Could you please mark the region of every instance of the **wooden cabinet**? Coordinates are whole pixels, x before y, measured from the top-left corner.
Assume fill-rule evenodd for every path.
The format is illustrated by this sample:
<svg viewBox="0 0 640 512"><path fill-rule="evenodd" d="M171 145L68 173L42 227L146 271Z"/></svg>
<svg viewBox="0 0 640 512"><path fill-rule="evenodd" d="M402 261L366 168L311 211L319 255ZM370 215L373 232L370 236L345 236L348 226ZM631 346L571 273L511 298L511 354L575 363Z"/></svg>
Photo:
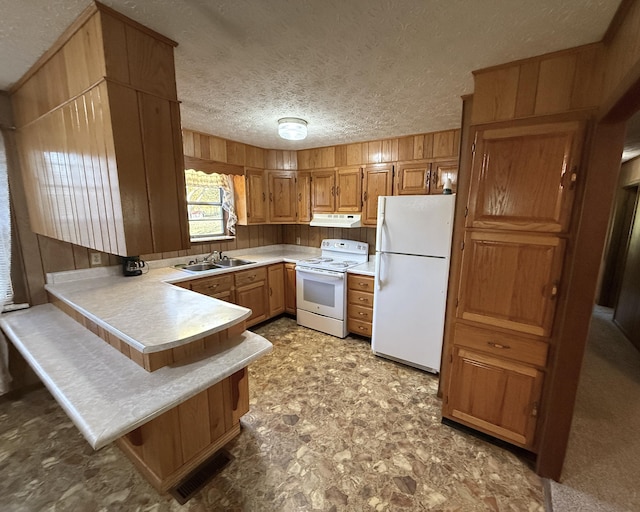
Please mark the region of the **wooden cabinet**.
<svg viewBox="0 0 640 512"><path fill-rule="evenodd" d="M583 125L578 122L558 123L488 129L476 132L469 202L469 213L466 220L467 227L549 232L564 232L568 230L578 171L578 166L583 136Z"/></svg>
<svg viewBox="0 0 640 512"><path fill-rule="evenodd" d="M396 181L394 189L394 195L422 195L430 193L431 171L432 163L427 161L410 161L408 162L398 162L396 165Z"/></svg>
<svg viewBox="0 0 640 512"><path fill-rule="evenodd" d="M246 184L246 197L247 205L246 224L261 224L266 223L267 219L266 184L264 170L252 168L247 168L245 172Z"/></svg>
<svg viewBox="0 0 640 512"><path fill-rule="evenodd" d="M295 223L297 219L296 211L297 209L297 198L296 175L296 171L271 171L266 171L267 175L269 206L269 222L274 223Z"/></svg>
<svg viewBox="0 0 640 512"><path fill-rule="evenodd" d="M234 277L233 274L223 274L225 275L208 277L200 279L190 282L190 289L193 291L226 301L234 303L235 299Z"/></svg>
<svg viewBox="0 0 640 512"><path fill-rule="evenodd" d="M477 428L499 438L528 449L534 449L536 424L539 411L544 373L530 366L468 349L464 347L455 346L451 372L455 377L451 382L447 399L449 406L445 405L449 416L469 426Z"/></svg>
<svg viewBox="0 0 640 512"><path fill-rule="evenodd" d="M92 5L48 52L40 59L14 88L12 98L25 192L32 231L48 237L116 255L127 256L175 251L189 248L180 116L176 93L173 48L177 44L99 3Z"/></svg>
<svg viewBox="0 0 640 512"><path fill-rule="evenodd" d="M252 310L252 314L246 321L247 327L254 325L267 319L269 315L269 298L266 267L260 267L258 268L241 271L235 273L235 287L236 303Z"/></svg>
<svg viewBox="0 0 640 512"><path fill-rule="evenodd" d="M285 312L296 315L296 278L295 263L284 263L284 280L285 302Z"/></svg>
<svg viewBox="0 0 640 512"><path fill-rule="evenodd" d="M579 176L578 164L584 131L581 122L563 122L538 124L504 123L495 127L477 129L473 137L471 173L460 275L453 328L453 341L448 359L450 364L444 389L443 416L535 452L537 448L536 429L545 410L541 400L558 299L563 283L562 273L567 240L561 233L569 229L575 182ZM444 163L441 174L448 172Z"/></svg>
<svg viewBox="0 0 640 512"><path fill-rule="evenodd" d="M311 185L311 171L298 171L296 179L297 207L297 222L302 223L309 223L312 218L312 208Z"/></svg>
<svg viewBox="0 0 640 512"><path fill-rule="evenodd" d="M350 332L369 337L372 335L373 305L374 293L374 277L365 275L348 273L347 278L347 327Z"/></svg>
<svg viewBox="0 0 640 512"><path fill-rule="evenodd" d="M456 193L457 187L458 161L454 161L439 162L428 160L416 161L398 162L396 165L396 177L394 187L394 195L413 195L442 194L444 190L444 185L446 178L450 178L452 183L452 192Z"/></svg>
<svg viewBox="0 0 640 512"><path fill-rule="evenodd" d="M452 193L457 193L458 160L453 161L441 162L433 162L431 165L431 180L429 192L431 194L442 194L444 190L444 185L447 178L451 179L452 189Z"/></svg>
<svg viewBox="0 0 640 512"><path fill-rule="evenodd" d="M346 168L339 168L337 172L336 207L336 212L360 212L362 208L362 171L360 167L348 167Z"/></svg>
<svg viewBox="0 0 640 512"><path fill-rule="evenodd" d="M323 169L311 171L311 187L312 211L319 213L330 213L335 212L336 182L336 174L335 169Z"/></svg>
<svg viewBox="0 0 640 512"><path fill-rule="evenodd" d="M492 232L470 232L465 235L461 283L458 298L457 316L463 319L541 336L550 336L561 275L565 241L557 237L533 234Z"/></svg>
<svg viewBox="0 0 640 512"><path fill-rule="evenodd" d="M393 173L394 167L390 164L374 164L363 167L363 202L362 225L375 226L377 223L377 215L378 197L382 195L392 195Z"/></svg>
<svg viewBox="0 0 640 512"><path fill-rule="evenodd" d="M285 279L284 264L278 263L279 264L270 265L267 270L268 274L269 302L269 318L273 317L282 313L285 311Z"/></svg>

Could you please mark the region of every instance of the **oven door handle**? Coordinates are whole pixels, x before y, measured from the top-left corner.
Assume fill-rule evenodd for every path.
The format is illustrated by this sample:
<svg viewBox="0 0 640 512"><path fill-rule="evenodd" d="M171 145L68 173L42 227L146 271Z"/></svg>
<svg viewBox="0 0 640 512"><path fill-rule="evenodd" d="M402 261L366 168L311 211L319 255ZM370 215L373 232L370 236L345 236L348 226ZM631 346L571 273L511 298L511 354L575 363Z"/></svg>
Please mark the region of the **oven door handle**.
<svg viewBox="0 0 640 512"><path fill-rule="evenodd" d="M345 273L340 272L315 270L312 269L296 267L296 271L304 274L308 274L321 276L329 278L332 278L340 280L344 280Z"/></svg>

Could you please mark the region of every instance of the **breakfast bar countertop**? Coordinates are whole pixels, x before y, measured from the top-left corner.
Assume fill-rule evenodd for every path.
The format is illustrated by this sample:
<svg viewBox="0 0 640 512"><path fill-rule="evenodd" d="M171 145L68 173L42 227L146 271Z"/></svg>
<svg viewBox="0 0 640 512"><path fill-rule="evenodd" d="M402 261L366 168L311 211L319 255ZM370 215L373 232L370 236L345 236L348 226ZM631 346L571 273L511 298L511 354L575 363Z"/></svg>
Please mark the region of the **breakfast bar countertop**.
<svg viewBox="0 0 640 512"><path fill-rule="evenodd" d="M122 276L121 267L101 267L48 274L46 289L52 296L79 312L102 328L121 339L139 352L150 353L162 351L189 343L233 326L248 318L251 313L249 309L185 289L173 284L204 277L238 271L279 262L293 262L316 255L319 251L312 248L280 245L233 251L226 254L256 262L245 266L201 272L190 272L174 268L176 263L185 263L194 256L148 262L149 271L139 276L127 277Z"/></svg>

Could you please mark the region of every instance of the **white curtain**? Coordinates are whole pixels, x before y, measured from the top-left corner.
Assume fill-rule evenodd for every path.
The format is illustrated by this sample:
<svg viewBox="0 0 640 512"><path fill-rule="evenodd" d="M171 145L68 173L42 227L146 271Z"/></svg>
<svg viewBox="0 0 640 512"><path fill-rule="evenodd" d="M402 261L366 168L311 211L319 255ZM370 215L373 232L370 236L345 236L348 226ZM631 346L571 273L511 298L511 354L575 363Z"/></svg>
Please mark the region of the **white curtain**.
<svg viewBox="0 0 640 512"><path fill-rule="evenodd" d="M6 155L3 137L0 137L0 305L3 306L12 302L13 298L13 292L10 273L11 267L11 225L9 199L9 193Z"/></svg>
<svg viewBox="0 0 640 512"><path fill-rule="evenodd" d="M206 173L193 169L188 169L185 173L194 173L193 176L198 175L205 181L206 186L211 187L219 186L222 190L222 207L227 213L227 222L226 229L228 233L232 234L236 233L237 216L235 208L233 176L219 173Z"/></svg>

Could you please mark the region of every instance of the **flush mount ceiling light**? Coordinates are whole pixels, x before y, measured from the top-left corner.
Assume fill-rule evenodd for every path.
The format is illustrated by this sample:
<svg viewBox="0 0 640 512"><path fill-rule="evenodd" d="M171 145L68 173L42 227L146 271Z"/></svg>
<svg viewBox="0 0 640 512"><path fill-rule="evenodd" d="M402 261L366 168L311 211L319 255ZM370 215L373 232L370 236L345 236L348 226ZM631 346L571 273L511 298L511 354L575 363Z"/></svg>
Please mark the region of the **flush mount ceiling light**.
<svg viewBox="0 0 640 512"><path fill-rule="evenodd" d="M306 138L307 134L307 122L302 119L288 117L286 118L282 118L278 120L278 133L281 138L289 140L301 140Z"/></svg>

